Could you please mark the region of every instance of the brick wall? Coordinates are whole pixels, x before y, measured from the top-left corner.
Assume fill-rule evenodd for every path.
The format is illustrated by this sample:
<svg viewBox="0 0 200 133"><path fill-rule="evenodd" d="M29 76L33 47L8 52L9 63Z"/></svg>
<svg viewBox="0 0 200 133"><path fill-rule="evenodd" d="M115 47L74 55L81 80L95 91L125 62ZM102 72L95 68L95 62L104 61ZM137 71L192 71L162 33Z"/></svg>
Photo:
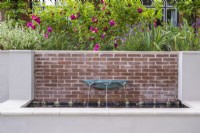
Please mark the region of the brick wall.
<svg viewBox="0 0 200 133"><path fill-rule="evenodd" d="M81 80L88 79L125 79L131 81L127 86L126 93L128 100L136 102L140 101L149 102L158 102L176 101L178 92L178 54L173 52L92 52L66 52L62 51L58 52L54 51L35 51L35 100L43 101L70 101L68 100L77 101L86 101L87 98L88 88ZM124 93L123 89L117 89L108 91L108 97L109 101L124 101ZM99 100L104 101L105 91L101 90L95 90L93 89L89 92L91 93L90 98L91 101L97 101Z"/></svg>

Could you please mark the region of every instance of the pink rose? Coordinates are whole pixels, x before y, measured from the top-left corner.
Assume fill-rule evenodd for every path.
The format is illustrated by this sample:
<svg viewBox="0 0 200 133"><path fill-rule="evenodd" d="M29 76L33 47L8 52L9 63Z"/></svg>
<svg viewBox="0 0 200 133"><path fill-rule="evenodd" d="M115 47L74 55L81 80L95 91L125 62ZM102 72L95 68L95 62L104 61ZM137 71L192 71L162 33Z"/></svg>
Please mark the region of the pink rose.
<svg viewBox="0 0 200 133"><path fill-rule="evenodd" d="M110 26L113 26L117 23L113 20L110 20L109 22Z"/></svg>
<svg viewBox="0 0 200 133"><path fill-rule="evenodd" d="M95 44L94 49L92 50L97 51L100 49L100 45L99 44Z"/></svg>
<svg viewBox="0 0 200 133"><path fill-rule="evenodd" d="M143 11L143 9L142 8L138 8L137 11L138 13L142 13Z"/></svg>

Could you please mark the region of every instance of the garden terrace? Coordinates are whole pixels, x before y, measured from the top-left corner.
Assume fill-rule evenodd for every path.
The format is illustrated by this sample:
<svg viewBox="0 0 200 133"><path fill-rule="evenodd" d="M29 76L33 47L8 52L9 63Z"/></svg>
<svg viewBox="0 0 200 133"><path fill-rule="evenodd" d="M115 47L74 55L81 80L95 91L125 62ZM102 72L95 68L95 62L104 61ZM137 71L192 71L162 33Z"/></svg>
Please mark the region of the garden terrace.
<svg viewBox="0 0 200 133"><path fill-rule="evenodd" d="M199 133L200 109L199 73L199 65L200 52L110 52L72 51L0 51L0 78L0 125L0 133L14 133L12 132L22 133L26 130L26 133L41 133L45 132L52 133L56 132L63 133L67 131L76 133L85 132L90 133L113 132L117 133L122 132L126 129L127 133L137 132L144 133L148 132L153 133L178 133L176 132L187 133L190 131L193 133ZM167 72L162 73L166 76L176 75L176 78L172 78L173 83L168 81L170 77L167 77L168 80L161 78L157 79L161 82L167 82L165 86L158 86L162 88L161 93L167 87L173 85L174 89L170 89L166 92L175 93L172 97L166 94L156 97L155 100L159 100L160 97L166 100L179 100L189 108L150 108L146 109L142 108L88 108L57 108L59 107L51 108L26 107L33 99L42 100L65 100L61 98L68 96L69 87L64 85L61 87L67 87L63 90L56 89L60 84L78 84L72 91L84 91L85 85L78 82L83 79L78 78L72 82L66 83L70 80L72 80L72 76L78 77L81 72L84 79L88 77L96 76L96 78L110 78L111 74L107 75L108 71L103 71L104 75L95 75L97 70L99 71L110 65L108 62L116 63L109 72L114 70L118 67L125 70L130 70L132 65L133 69L140 69L142 73L158 73L156 66L162 66L162 70L170 70ZM129 73L123 71L119 71L118 75L114 75L112 79L123 76L132 82L126 89L131 92L140 91L143 93L135 94L142 97L144 91L148 91L154 87L148 87L141 85L152 80L152 78L156 79L157 75L146 79L144 75L138 76L142 79L144 78L146 82L140 84L136 87L133 86L137 79L129 79L130 75L136 75L135 71ZM53 93L42 96L37 94L40 79L42 86L41 91L50 91L49 87L55 88L57 92L64 94L57 97L59 98L53 99L58 95ZM71 74L70 77L63 78L64 83L58 78L63 72L57 72L61 69L66 70L64 73L73 73L71 70L78 74L78 76ZM50 84L47 88L43 82L45 75L56 74L56 80L50 78L44 79ZM92 69L85 66L93 66L95 61L95 71L84 72L77 70L81 66L83 70ZM140 100L147 100L154 95L151 93L145 93L146 98ZM91 96L95 99L96 90L90 90L94 91ZM42 72L47 69L57 69L49 72ZM74 100L80 96L74 97L72 93L70 98ZM120 101L121 92L116 93ZM128 100L134 99L132 92ZM104 61L103 68L97 67ZM85 100L85 92L77 94L82 95ZM141 62L142 65L138 68L138 63L134 62ZM157 88L152 93L158 93ZM44 60L49 61L47 65ZM71 63L66 64L70 59ZM125 64L118 62L126 62L126 66ZM108 100L118 100L116 98ZM52 61L56 64L54 67ZM144 128L141 128L141 122ZM172 75L171 70L174 69ZM38 78L39 75L43 78ZM161 61L162 63L155 63ZM149 69L152 71L145 71ZM165 62L165 65L161 64ZM106 58L105 60L101 58Z"/></svg>

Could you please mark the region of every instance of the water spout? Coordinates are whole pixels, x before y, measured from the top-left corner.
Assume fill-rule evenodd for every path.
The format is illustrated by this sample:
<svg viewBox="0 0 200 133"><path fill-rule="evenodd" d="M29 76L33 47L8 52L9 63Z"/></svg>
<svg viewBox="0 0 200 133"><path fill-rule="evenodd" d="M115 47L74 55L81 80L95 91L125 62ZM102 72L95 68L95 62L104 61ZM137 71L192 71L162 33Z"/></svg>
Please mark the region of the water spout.
<svg viewBox="0 0 200 133"><path fill-rule="evenodd" d="M88 105L86 106L89 106L90 96L90 94L91 88L98 89L105 89L105 106L108 107L108 90L111 89L117 89L121 87L125 88L124 89L124 93L125 101L128 101L126 95L126 84L129 82L126 80L83 80L84 83L89 87L88 90L87 97L87 101Z"/></svg>

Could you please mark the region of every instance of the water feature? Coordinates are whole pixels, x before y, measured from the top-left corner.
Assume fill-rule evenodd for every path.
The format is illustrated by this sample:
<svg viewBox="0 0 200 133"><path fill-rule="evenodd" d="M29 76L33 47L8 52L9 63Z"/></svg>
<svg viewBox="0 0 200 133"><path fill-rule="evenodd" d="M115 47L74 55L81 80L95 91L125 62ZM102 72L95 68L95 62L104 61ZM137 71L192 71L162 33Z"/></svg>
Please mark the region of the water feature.
<svg viewBox="0 0 200 133"><path fill-rule="evenodd" d="M53 107L57 108L58 107L65 107L69 108L84 107L103 108L127 108L188 108L179 101L173 102L168 102L164 103L160 102L137 102L129 102L126 96L126 85L130 82L126 80L81 80L88 86L87 97L87 101L81 102L73 102L72 100L67 102L57 102L59 101L53 102L46 102L42 101L42 102L37 101L33 101L26 107L45 107L43 108ZM122 102L108 102L108 90L111 90L120 89L123 88L124 94L124 101ZM90 93L91 89L96 89L100 90L105 91L105 102L102 102L99 100L95 102L90 102Z"/></svg>
<svg viewBox="0 0 200 133"><path fill-rule="evenodd" d="M91 102L87 104L83 102L73 102L73 105L72 102L59 102L59 104L55 104L54 102L47 102L44 104L41 102L37 101L33 101L26 107L35 108L39 108L37 107L44 108L84 108L88 107L97 108L103 108L107 107L112 108L187 108L187 106L186 106L179 101L175 102L166 103L158 102L159 103L145 102L141 103L141 102L136 103L134 102L129 102L128 104L123 102L109 102L108 101L107 106L105 102Z"/></svg>
<svg viewBox="0 0 200 133"><path fill-rule="evenodd" d="M104 90L105 88L105 103L106 105L104 106L108 107L108 89L120 89L122 86L124 89L124 95L125 101L128 105L128 102L126 96L126 84L129 82L126 80L107 80L103 79L105 80L83 80L84 83L89 87L88 92L88 98L87 100L89 105L89 97L91 88L97 89L101 89Z"/></svg>

